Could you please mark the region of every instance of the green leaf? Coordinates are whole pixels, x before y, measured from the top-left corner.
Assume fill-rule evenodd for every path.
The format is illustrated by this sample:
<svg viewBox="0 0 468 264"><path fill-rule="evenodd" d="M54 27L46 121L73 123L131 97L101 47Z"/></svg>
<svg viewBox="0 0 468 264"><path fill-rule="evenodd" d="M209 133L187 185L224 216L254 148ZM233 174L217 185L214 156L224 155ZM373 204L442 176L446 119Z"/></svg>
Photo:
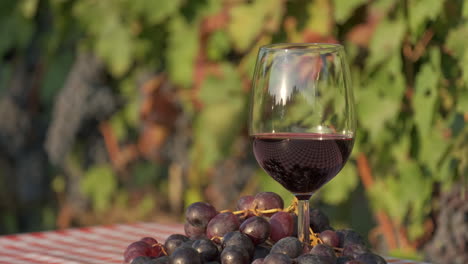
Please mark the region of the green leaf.
<svg viewBox="0 0 468 264"><path fill-rule="evenodd" d="M198 167L202 172L211 167L218 161L224 158L228 153L235 137L242 127L240 124L245 123L245 105L244 98L237 96L226 102L222 102L208 105L200 112L194 123L194 140L195 144L191 153L192 160L195 160Z"/></svg>
<svg viewBox="0 0 468 264"><path fill-rule="evenodd" d="M95 43L95 50L104 60L109 65L110 69L114 76L120 77L128 70L132 61L133 49L134 41L131 34L130 28L122 23L120 23L117 17L111 17L101 22L103 24L100 30Z"/></svg>
<svg viewBox="0 0 468 264"><path fill-rule="evenodd" d="M334 29L332 25L334 23L333 19L330 15L333 11L329 0L317 0L309 2L311 3L303 7L307 9L308 17L307 21L305 25L305 28L312 32L325 36L331 35ZM351 2L355 0L350 0Z"/></svg>
<svg viewBox="0 0 468 264"><path fill-rule="evenodd" d="M407 2L409 3L408 10L408 15L409 25L411 32L420 34L424 28L426 22L433 21L437 18L442 11L444 2L443 0L414 0Z"/></svg>
<svg viewBox="0 0 468 264"><path fill-rule="evenodd" d="M219 30L210 35L208 40L207 47L206 49L208 58L211 60L217 61L223 59L224 56L229 52L230 48L230 44L228 36L226 32L222 30Z"/></svg>
<svg viewBox="0 0 468 264"><path fill-rule="evenodd" d="M422 227L425 219L430 210L430 201L432 190L432 181L426 177L419 167L416 162L409 160L405 162L400 162L397 164L400 174L400 186L399 190L393 194L401 199L402 204L407 204L406 209L409 214L409 232L412 240L423 235L424 229Z"/></svg>
<svg viewBox="0 0 468 264"><path fill-rule="evenodd" d="M253 43L265 26L266 19L270 17L279 17L282 11L282 1L278 0L257 0L252 3L237 5L230 9L230 22L228 25L227 30L236 50L243 53Z"/></svg>
<svg viewBox="0 0 468 264"><path fill-rule="evenodd" d="M456 110L461 113L468 113L468 91L465 90L464 92L460 92L457 97L456 99L457 103ZM468 67L468 64L467 65Z"/></svg>
<svg viewBox="0 0 468 264"><path fill-rule="evenodd" d="M348 162L346 165L338 175L324 186L320 191L321 196L325 202L329 204L336 205L341 203L345 201L350 197L350 193L355 190L359 182L357 174L356 166L352 162Z"/></svg>
<svg viewBox="0 0 468 264"><path fill-rule="evenodd" d="M401 101L403 96L406 89L405 77L402 71L402 61L400 56L392 56L388 61L384 62L377 72L369 78L367 86L366 84L367 89L374 89L379 91L379 95L395 101ZM390 82L393 85L389 86Z"/></svg>
<svg viewBox="0 0 468 264"><path fill-rule="evenodd" d="M356 106L358 117L358 121L367 129L371 132L371 136L372 140L378 140L378 137L384 127L385 123L392 119L398 114L399 110L399 100L395 100L388 97L383 97L379 96L377 89L370 87L365 90L360 92L360 96L357 100Z"/></svg>
<svg viewBox="0 0 468 264"><path fill-rule="evenodd" d="M353 13L356 8L363 4L367 2L367 0L333 0L334 8L334 16L338 24L344 23Z"/></svg>
<svg viewBox="0 0 468 264"><path fill-rule="evenodd" d="M398 141L393 144L391 149L392 155L396 160L398 162L404 162L407 158L409 156L411 144L410 139L409 133L407 133L403 132L401 136L398 137Z"/></svg>
<svg viewBox="0 0 468 264"><path fill-rule="evenodd" d="M115 175L110 165L101 165L92 167L87 171L81 183L81 189L83 193L90 197L93 202L93 206L96 211L102 212L110 207L111 202L113 195L117 188L117 180Z"/></svg>
<svg viewBox="0 0 468 264"><path fill-rule="evenodd" d="M462 14L463 18L467 19L468 17L468 2L464 1L463 4Z"/></svg>
<svg viewBox="0 0 468 264"><path fill-rule="evenodd" d="M140 106L139 102L137 98L133 98L133 100L129 101L122 110L126 121L127 125L134 128L138 126L140 121L139 112Z"/></svg>
<svg viewBox="0 0 468 264"><path fill-rule="evenodd" d="M432 183L423 173L419 167L417 163L412 160L400 161L397 165L399 172L399 185L398 190L394 190L393 195L398 196L400 200L404 203L413 204L412 210L420 210L421 205L420 203L429 197L432 190Z"/></svg>
<svg viewBox="0 0 468 264"><path fill-rule="evenodd" d="M200 6L202 7L198 10L197 11L199 17L204 17L212 15L220 12L224 5L223 1L215 0L205 0L199 2L204 4Z"/></svg>
<svg viewBox="0 0 468 264"><path fill-rule="evenodd" d="M21 50L25 48L30 38L32 37L34 24L31 20L27 19L15 10L10 14L4 17L0 17L0 55L2 55L9 49L14 47L19 50Z"/></svg>
<svg viewBox="0 0 468 264"><path fill-rule="evenodd" d="M182 0L160 0L156 1L152 0L140 0L136 1L132 0L126 0L126 5L128 5L128 11L133 12L136 17L142 17L146 19L150 24L156 24L160 23L167 18L175 13L180 7L183 2Z"/></svg>
<svg viewBox="0 0 468 264"><path fill-rule="evenodd" d="M149 162L138 162L133 166L131 175L132 175L136 184L141 187L145 186L149 186L153 184L155 184L157 179L160 174L159 168L155 163Z"/></svg>
<svg viewBox="0 0 468 264"><path fill-rule="evenodd" d="M468 84L468 52L466 52L466 40L468 37L468 22L458 27L451 30L450 31L446 39L445 45L448 50L452 52L452 56L458 60L458 64L462 71L462 77L465 83Z"/></svg>
<svg viewBox="0 0 468 264"><path fill-rule="evenodd" d="M451 185L453 181L453 177L456 173L455 171L455 167L453 163L453 157L445 157L444 160L441 165L436 174L434 174L434 180L438 181L440 183L444 184L451 183L448 185Z"/></svg>
<svg viewBox="0 0 468 264"><path fill-rule="evenodd" d="M51 184L52 190L57 193L61 193L65 191L66 189L66 182L65 177L61 175L58 175L52 180Z"/></svg>
<svg viewBox="0 0 468 264"><path fill-rule="evenodd" d="M198 24L191 25L181 16L174 16L169 23L169 33L167 56L167 69L170 77L173 82L184 87L189 87L193 82L193 70L195 66L195 60L198 50Z"/></svg>
<svg viewBox="0 0 468 264"><path fill-rule="evenodd" d="M235 69L232 65L226 63L220 64L221 72L221 76L215 76L211 75L206 78L203 82L199 93L199 97L202 102L207 105L211 104L215 104L230 101L233 96L237 96L241 95L242 90L241 81L239 76Z"/></svg>
<svg viewBox="0 0 468 264"><path fill-rule="evenodd" d="M395 20L382 20L377 27L375 32L372 37L369 49L370 53L367 65L367 68L371 69L373 68L387 59L393 56L400 56L399 53L402 44L405 31L405 25L402 19L397 19Z"/></svg>
<svg viewBox="0 0 468 264"><path fill-rule="evenodd" d="M54 98L57 93L63 86L66 79L71 66L74 61L74 56L70 53L64 53L56 55L51 58L45 74L42 86L40 90L40 97L43 104L47 106L52 104Z"/></svg>
<svg viewBox="0 0 468 264"><path fill-rule="evenodd" d="M398 195L401 183L394 177L387 175L385 177L377 178L374 184L370 189L369 194L371 198L371 202L374 208L383 209L388 212L392 219L396 220L398 224L401 223L406 215L408 204L402 201Z"/></svg>
<svg viewBox="0 0 468 264"><path fill-rule="evenodd" d="M198 188L194 188L193 186L191 187L190 187L186 190L184 199L185 203L185 207L187 207L191 204L196 202L203 201L204 199L200 189Z"/></svg>
<svg viewBox="0 0 468 264"><path fill-rule="evenodd" d="M431 129L425 133L421 138L419 152L419 158L433 173L437 173L438 165L443 157L448 147L448 142L444 139L442 135L442 131Z"/></svg>
<svg viewBox="0 0 468 264"><path fill-rule="evenodd" d="M44 207L42 210L42 219L43 225L46 229L51 230L56 228L57 212L57 211L55 208L51 207Z"/></svg>
<svg viewBox="0 0 468 264"><path fill-rule="evenodd" d="M462 58L459 62L459 65L462 70L462 78L466 87L468 84L468 52L465 52L465 53Z"/></svg>
<svg viewBox="0 0 468 264"><path fill-rule="evenodd" d="M119 1L100 1L84 0L78 2L73 8L73 13L77 19L81 24L90 38L86 39L95 51L106 63L109 67L111 73L116 77L120 77L127 72L134 58L136 40L132 31L131 24L126 21L126 13L122 11Z"/></svg>
<svg viewBox="0 0 468 264"><path fill-rule="evenodd" d="M415 91L413 100L414 118L419 132L422 137L425 137L431 130L431 125L433 121L435 105L438 97L438 85L440 77L440 70L430 63L427 63L422 66L420 71L416 77L415 84ZM431 52L431 57L440 57L440 52L434 48Z"/></svg>
<svg viewBox="0 0 468 264"><path fill-rule="evenodd" d="M244 76L248 76L249 77L253 76L254 71L258 53L258 51L261 46L269 44L271 41L271 37L267 36L263 36L257 41L253 47L248 53L244 55L239 65L239 70Z"/></svg>
<svg viewBox="0 0 468 264"><path fill-rule="evenodd" d="M127 138L129 132L125 121L125 117L124 112L120 111L119 112L113 115L110 120L110 125L115 135L116 135L117 141L121 142Z"/></svg>
<svg viewBox="0 0 468 264"><path fill-rule="evenodd" d="M468 39L468 24L462 24L462 25L456 28L450 30L447 37L445 41L445 46L452 52L453 52L454 57L461 57L465 54L466 48L466 39Z"/></svg>
<svg viewBox="0 0 468 264"><path fill-rule="evenodd" d="M138 217L136 218L142 218L152 212L156 206L156 200L155 200L153 195L151 194L147 194L139 203L137 209Z"/></svg>
<svg viewBox="0 0 468 264"><path fill-rule="evenodd" d="M418 223L420 217L425 217L428 212L429 205L432 189L432 183L424 174L417 163L413 160L406 160L396 163L398 175L388 174L383 177L377 179L375 183L371 188L370 193L374 207L384 209L398 224L402 224L409 214L411 221Z"/></svg>
<svg viewBox="0 0 468 264"><path fill-rule="evenodd" d="M33 18L37 11L39 0L22 0L20 4L20 8L23 15L27 18Z"/></svg>
<svg viewBox="0 0 468 264"><path fill-rule="evenodd" d="M371 7L383 13L387 13L390 9L398 3L398 1L380 0L375 0L371 2Z"/></svg>

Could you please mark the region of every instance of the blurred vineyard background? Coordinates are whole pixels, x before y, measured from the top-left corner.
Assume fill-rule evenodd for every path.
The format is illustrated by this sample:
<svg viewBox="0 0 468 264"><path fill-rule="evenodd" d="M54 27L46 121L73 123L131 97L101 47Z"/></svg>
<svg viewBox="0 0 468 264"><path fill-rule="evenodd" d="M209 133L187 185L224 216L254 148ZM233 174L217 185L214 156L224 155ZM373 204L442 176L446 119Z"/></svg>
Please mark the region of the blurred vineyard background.
<svg viewBox="0 0 468 264"><path fill-rule="evenodd" d="M277 42L331 42L344 44L350 61L358 114L357 142L350 161L341 173L312 199L312 203L328 213L336 227L351 227L365 234L374 247L393 255L419 259L425 256L437 261L467 251L468 237L467 177L468 173L468 57L468 1L456 0L131 0L3 0L0 6L0 234L132 221L181 221L184 206L198 200L209 201L219 209L232 208L239 195L265 190L279 192L288 201L292 198L260 170L253 156L247 132L248 98L252 73L258 48L262 45Z"/></svg>

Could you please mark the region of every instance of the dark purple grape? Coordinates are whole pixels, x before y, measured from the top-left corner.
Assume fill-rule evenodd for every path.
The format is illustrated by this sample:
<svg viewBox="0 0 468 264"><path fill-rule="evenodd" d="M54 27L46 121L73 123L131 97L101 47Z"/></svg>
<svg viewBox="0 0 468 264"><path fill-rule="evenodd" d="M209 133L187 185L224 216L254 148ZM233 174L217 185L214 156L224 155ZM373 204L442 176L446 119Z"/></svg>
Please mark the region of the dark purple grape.
<svg viewBox="0 0 468 264"><path fill-rule="evenodd" d="M255 259L252 263L253 264L264 264L264 258L257 258L259 259Z"/></svg>
<svg viewBox="0 0 468 264"><path fill-rule="evenodd" d="M239 231L233 231L225 234L222 241L222 246L224 249L230 246L238 246L245 249L248 253L249 255L249 259L254 253L255 247L252 241L248 236L244 234Z"/></svg>
<svg viewBox="0 0 468 264"><path fill-rule="evenodd" d="M132 264L149 264L152 259L153 258L151 258L147 256L140 256L135 258L134 258L131 263Z"/></svg>
<svg viewBox="0 0 468 264"><path fill-rule="evenodd" d="M316 255L312 254L305 254L300 256L299 256L295 261L296 264L335 264L335 262L332 262L328 259L321 256Z"/></svg>
<svg viewBox="0 0 468 264"><path fill-rule="evenodd" d="M387 262L385 260L385 259L378 255L371 253L366 253L359 255L354 259L364 264L387 264Z"/></svg>
<svg viewBox="0 0 468 264"><path fill-rule="evenodd" d="M155 258L159 257L163 255L164 255L162 248L163 246L159 244L158 244L151 246L151 251L148 256Z"/></svg>
<svg viewBox="0 0 468 264"><path fill-rule="evenodd" d="M192 247L192 246L195 241L195 240L190 239L186 241L182 244L182 246L191 247Z"/></svg>
<svg viewBox="0 0 468 264"><path fill-rule="evenodd" d="M341 256L337 258L336 264L346 264L348 260L349 261L353 259L353 258L349 256Z"/></svg>
<svg viewBox="0 0 468 264"><path fill-rule="evenodd" d="M360 234L353 230L349 229L343 229L335 231L338 235L340 240L340 244L339 246L343 248L347 245L350 244L359 244L365 246L366 246L365 240L363 238Z"/></svg>
<svg viewBox="0 0 468 264"><path fill-rule="evenodd" d="M240 226L240 231L248 236L252 241L255 245L261 244L262 243L266 241L270 236L271 229L270 224L265 218L257 216L253 216L245 220Z"/></svg>
<svg viewBox="0 0 468 264"><path fill-rule="evenodd" d="M198 202L191 204L186 210L185 217L186 215L186 221L192 225L195 226L205 228L211 219L217 215L218 213L214 207L208 203L202 202Z"/></svg>
<svg viewBox="0 0 468 264"><path fill-rule="evenodd" d="M353 258L355 258L359 255L366 253L369 253L369 249L366 247L360 244L349 244L344 247L342 252L342 256L349 256Z"/></svg>
<svg viewBox="0 0 468 264"><path fill-rule="evenodd" d="M161 246L156 239L149 237L145 237L140 240L146 243L151 247L151 251L149 252L147 256L155 258L160 256L164 254L163 253Z"/></svg>
<svg viewBox="0 0 468 264"><path fill-rule="evenodd" d="M185 242L189 241L189 238L183 235L179 234L171 234L166 240L164 246L166 250L166 252L170 255L179 247Z"/></svg>
<svg viewBox="0 0 468 264"><path fill-rule="evenodd" d="M202 264L203 262L199 253L194 249L190 247L178 247L170 256L170 263L173 264Z"/></svg>
<svg viewBox="0 0 468 264"><path fill-rule="evenodd" d="M335 253L333 248L327 245L323 244L318 244L311 249L310 254L321 256L330 260L330 262L334 264L336 261L337 257Z"/></svg>
<svg viewBox="0 0 468 264"><path fill-rule="evenodd" d="M168 256L164 256L154 259L150 262L147 264L169 264L170 262L170 257Z"/></svg>
<svg viewBox="0 0 468 264"><path fill-rule="evenodd" d="M193 248L198 251L202 258L204 262L216 260L219 256L219 252L217 247L214 242L208 239L201 239L193 242L192 247Z"/></svg>
<svg viewBox="0 0 468 264"><path fill-rule="evenodd" d="M224 264L248 264L250 263L250 259L249 254L245 248L235 245L234 245L224 248L221 254L221 263Z"/></svg>
<svg viewBox="0 0 468 264"><path fill-rule="evenodd" d="M292 264L293 262L291 258L287 255L279 253L272 253L265 257L265 258L263 262L265 264Z"/></svg>
<svg viewBox="0 0 468 264"><path fill-rule="evenodd" d="M206 232L209 239L210 238L217 236L218 237L223 237L225 234L229 232L238 230L240 225L239 221L237 217L237 216L230 212L224 212L226 213L221 213L215 216L208 224Z"/></svg>
<svg viewBox="0 0 468 264"><path fill-rule="evenodd" d="M124 253L124 262L127 263L131 263L133 259L134 259L140 256L148 256L150 255L152 250L150 245L143 241L137 241L132 243L126 248L126 249Z"/></svg>
<svg viewBox="0 0 468 264"><path fill-rule="evenodd" d="M184 229L186 236L191 238L193 237L197 237L203 235L205 235L206 229L206 227L195 226L190 224L191 223L186 222L184 225Z"/></svg>
<svg viewBox="0 0 468 264"><path fill-rule="evenodd" d="M275 253L279 253L288 255L291 258L295 258L299 256L303 251L303 247L302 242L301 242L295 237L286 237L276 242L278 243L274 244L270 252L270 254Z"/></svg>
<svg viewBox="0 0 468 264"><path fill-rule="evenodd" d="M329 218L319 209L315 208L310 208L310 213L309 211L310 219L310 226L315 233L319 233L323 231L328 229L330 224L329 222Z"/></svg>
<svg viewBox="0 0 468 264"><path fill-rule="evenodd" d="M195 235L190 237L190 240L194 241L197 240L203 239L207 239L209 238L205 235L207 234L202 234L200 235Z"/></svg>
<svg viewBox="0 0 468 264"><path fill-rule="evenodd" d="M285 237L291 236L293 235L294 227L293 216L289 213L281 211L272 215L270 219L271 232L270 237L273 242L276 242Z"/></svg>
<svg viewBox="0 0 468 264"><path fill-rule="evenodd" d="M151 246L152 246L158 243L159 242L155 239L150 237L145 237L140 240L141 241L142 241L146 243Z"/></svg>
<svg viewBox="0 0 468 264"><path fill-rule="evenodd" d="M260 244L262 245L257 245L255 248L253 258L255 260L260 258L262 259L266 257L270 252L272 248L265 244Z"/></svg>
<svg viewBox="0 0 468 264"><path fill-rule="evenodd" d="M251 195L246 195L248 196L243 196L238 199L237 204L237 210L245 210L252 209L253 207L253 202L255 198L255 197Z"/></svg>
<svg viewBox="0 0 468 264"><path fill-rule="evenodd" d="M277 194L272 192L259 192L255 197L253 202L253 206L255 207L259 210L265 210L279 208L279 209L283 209L284 205L283 199ZM267 213L269 214L265 214L266 216L270 216L274 213Z"/></svg>
<svg viewBox="0 0 468 264"><path fill-rule="evenodd" d="M340 245L340 240L338 235L335 231L329 230L324 230L326 231L322 231L319 235L319 237L324 243L324 244L328 245L332 247L339 247Z"/></svg>
<svg viewBox="0 0 468 264"><path fill-rule="evenodd" d="M357 260L349 260L343 263L346 264L365 264Z"/></svg>

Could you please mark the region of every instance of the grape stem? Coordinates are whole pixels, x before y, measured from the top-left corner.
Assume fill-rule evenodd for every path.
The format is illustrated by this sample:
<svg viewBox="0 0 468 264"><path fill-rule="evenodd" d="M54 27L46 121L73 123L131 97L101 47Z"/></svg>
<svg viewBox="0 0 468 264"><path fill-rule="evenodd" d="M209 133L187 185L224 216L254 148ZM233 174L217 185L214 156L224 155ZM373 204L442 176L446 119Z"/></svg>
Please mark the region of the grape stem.
<svg viewBox="0 0 468 264"><path fill-rule="evenodd" d="M166 256L168 256L169 255L165 249L164 245L160 243L156 243L151 246L154 247L159 246L161 250L162 253Z"/></svg>
<svg viewBox="0 0 468 264"><path fill-rule="evenodd" d="M250 209L231 211L233 210L224 210L220 211L220 213L231 212L235 215L242 215L243 217L247 217L250 213L254 214L256 216L262 216L265 214L269 214L279 212L281 211L291 213L298 214L298 200L299 199L295 198L294 199L288 207L284 209L280 208L267 209L267 210L258 209L256 205L252 208ZM323 241L319 238L318 234L313 231L311 227L310 230L310 245L313 246L320 244L323 244ZM218 239L223 239L220 237L216 237L216 236L212 238L211 239L211 240Z"/></svg>
<svg viewBox="0 0 468 264"><path fill-rule="evenodd" d="M310 245L314 246L319 244L323 244L323 242L318 235L318 234L313 231L312 228L309 228L310 238Z"/></svg>
<svg viewBox="0 0 468 264"><path fill-rule="evenodd" d="M223 237L217 236L213 236L210 240L215 242L218 241L222 241Z"/></svg>

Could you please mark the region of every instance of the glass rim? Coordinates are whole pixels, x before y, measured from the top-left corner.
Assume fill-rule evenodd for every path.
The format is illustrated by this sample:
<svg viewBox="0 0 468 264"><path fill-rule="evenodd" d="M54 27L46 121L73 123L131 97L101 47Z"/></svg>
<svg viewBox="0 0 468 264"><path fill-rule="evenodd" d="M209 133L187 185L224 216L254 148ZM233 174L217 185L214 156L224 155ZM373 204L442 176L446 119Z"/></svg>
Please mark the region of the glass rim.
<svg viewBox="0 0 468 264"><path fill-rule="evenodd" d="M274 43L266 45L260 47L260 50L269 51L273 51L296 52L315 52L323 54L324 53L331 53L338 52L344 49L343 45L334 43Z"/></svg>

